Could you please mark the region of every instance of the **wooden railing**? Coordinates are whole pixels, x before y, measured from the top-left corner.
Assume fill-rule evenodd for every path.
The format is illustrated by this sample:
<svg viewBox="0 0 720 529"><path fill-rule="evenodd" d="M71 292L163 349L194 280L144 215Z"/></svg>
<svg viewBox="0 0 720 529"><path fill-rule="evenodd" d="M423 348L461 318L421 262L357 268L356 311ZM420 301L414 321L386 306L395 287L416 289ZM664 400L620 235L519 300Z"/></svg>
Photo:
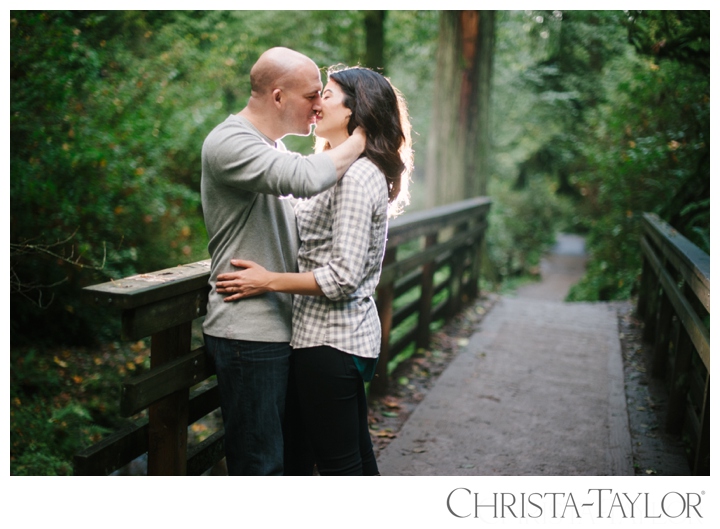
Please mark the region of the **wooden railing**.
<svg viewBox="0 0 720 529"><path fill-rule="evenodd" d="M92 304L117 308L122 312L122 336L132 341L151 336L151 370L122 384L121 414L131 417L147 409L147 416L76 455L74 459L74 474L79 475L108 475L147 452L149 475L200 475L224 457L224 433L221 429L197 445L188 447L187 427L220 407L217 386L202 346L191 351L193 321L205 315L209 289L208 285L210 260L88 287L85 291ZM431 323L455 314L463 303L477 296L480 265L480 252L491 202L488 198L480 197L421 212L404 215L391 221L383 270L376 294L382 327L382 345L376 380L371 383L371 390L378 395L386 390L388 380L388 365L397 354L411 347L427 347Z"/></svg>
<svg viewBox="0 0 720 529"><path fill-rule="evenodd" d="M432 323L456 314L464 301L474 299L478 293L478 282L480 275L481 251L491 200L486 197L480 197L421 212L405 215L391 222L381 278L376 292L378 309L383 330L380 357L376 377L370 388L372 393L381 394L386 390L388 381L388 364L410 345L424 348L429 345Z"/></svg>
<svg viewBox="0 0 720 529"><path fill-rule="evenodd" d="M709 475L710 441L710 257L654 214L645 214L643 220L643 236L641 242L643 257L642 277L637 313L645 322L643 338L653 346L652 374L656 377L663 377L668 389L668 404L665 428L670 432L682 435L688 445L691 470L695 475Z"/></svg>

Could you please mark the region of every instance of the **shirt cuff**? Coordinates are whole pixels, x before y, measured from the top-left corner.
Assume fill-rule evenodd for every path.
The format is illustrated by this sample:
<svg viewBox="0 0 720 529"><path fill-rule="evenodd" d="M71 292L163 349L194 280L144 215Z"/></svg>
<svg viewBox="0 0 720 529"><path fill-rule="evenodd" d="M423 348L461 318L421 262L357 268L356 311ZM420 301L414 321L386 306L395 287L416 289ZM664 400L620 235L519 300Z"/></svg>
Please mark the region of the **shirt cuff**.
<svg viewBox="0 0 720 529"><path fill-rule="evenodd" d="M319 268L313 270L313 274L318 285L327 298L333 301L343 299L343 293L339 286L332 278L332 273L327 266Z"/></svg>

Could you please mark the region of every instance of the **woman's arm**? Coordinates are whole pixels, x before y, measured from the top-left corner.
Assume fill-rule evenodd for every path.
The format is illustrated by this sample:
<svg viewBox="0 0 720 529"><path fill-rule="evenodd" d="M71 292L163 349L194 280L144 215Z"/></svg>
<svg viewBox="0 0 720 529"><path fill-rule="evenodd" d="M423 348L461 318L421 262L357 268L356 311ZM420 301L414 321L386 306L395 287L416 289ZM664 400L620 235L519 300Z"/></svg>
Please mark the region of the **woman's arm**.
<svg viewBox="0 0 720 529"><path fill-rule="evenodd" d="M266 292L283 292L293 294L322 296L323 292L318 285L312 272L296 273L281 273L269 271L260 265L252 261L233 259L230 264L243 270L218 275L216 283L216 291L220 294L228 295L223 300L227 302L233 301L262 294Z"/></svg>
<svg viewBox="0 0 720 529"><path fill-rule="evenodd" d="M373 230L373 210L378 201L379 190L385 192L384 177L380 176L376 167L370 161L364 160L354 164L333 191L332 212L332 244L330 257L325 264L314 269L313 273L318 284L326 297L333 301L339 301L352 297L365 279ZM381 179L383 184L377 185Z"/></svg>
<svg viewBox="0 0 720 529"><path fill-rule="evenodd" d="M363 279L370 242L374 191L362 184L378 170L374 165L367 163L354 166L335 188L332 209L332 247L329 262L309 272L297 273L282 273L270 272L256 262L237 259L231 260L231 265L244 269L217 275L216 292L227 296L223 301L232 301L261 294L270 291L304 295L324 296L334 301L346 299L355 292ZM384 177L379 188L385 190Z"/></svg>

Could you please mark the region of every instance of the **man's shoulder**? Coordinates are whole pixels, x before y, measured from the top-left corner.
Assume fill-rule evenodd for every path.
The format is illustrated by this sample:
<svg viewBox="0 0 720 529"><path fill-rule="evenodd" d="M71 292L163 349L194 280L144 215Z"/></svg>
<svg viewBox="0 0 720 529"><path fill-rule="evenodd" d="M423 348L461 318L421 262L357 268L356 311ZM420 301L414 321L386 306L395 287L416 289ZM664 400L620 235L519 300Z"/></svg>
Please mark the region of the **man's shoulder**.
<svg viewBox="0 0 720 529"><path fill-rule="evenodd" d="M208 138L215 136L231 133L236 133L241 132L255 134L254 129L250 126L248 121L236 115L229 115L225 120L217 124L208 135Z"/></svg>
<svg viewBox="0 0 720 529"><path fill-rule="evenodd" d="M208 154L211 152L220 153L225 151L232 146L231 150L236 150L240 145L244 150L256 144L258 148L269 145L268 141L245 119L240 116L234 115L230 115L222 122L215 126L205 139L203 145L203 149Z"/></svg>

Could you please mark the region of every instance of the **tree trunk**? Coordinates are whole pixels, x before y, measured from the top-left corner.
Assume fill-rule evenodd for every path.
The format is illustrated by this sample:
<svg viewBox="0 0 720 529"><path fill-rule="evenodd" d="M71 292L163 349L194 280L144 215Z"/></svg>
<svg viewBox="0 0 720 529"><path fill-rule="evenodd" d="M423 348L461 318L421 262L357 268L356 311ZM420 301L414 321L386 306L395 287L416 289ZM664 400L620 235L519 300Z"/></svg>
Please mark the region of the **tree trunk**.
<svg viewBox="0 0 720 529"><path fill-rule="evenodd" d="M490 91L494 42L494 11L443 11L440 15L440 26L431 131L428 140L426 208L485 194L489 172L490 141L489 118Z"/></svg>
<svg viewBox="0 0 720 529"><path fill-rule="evenodd" d="M385 11L365 11L364 15L364 19L366 31L366 51L365 66L381 73L385 74L384 69L385 65L384 58L384 25Z"/></svg>

